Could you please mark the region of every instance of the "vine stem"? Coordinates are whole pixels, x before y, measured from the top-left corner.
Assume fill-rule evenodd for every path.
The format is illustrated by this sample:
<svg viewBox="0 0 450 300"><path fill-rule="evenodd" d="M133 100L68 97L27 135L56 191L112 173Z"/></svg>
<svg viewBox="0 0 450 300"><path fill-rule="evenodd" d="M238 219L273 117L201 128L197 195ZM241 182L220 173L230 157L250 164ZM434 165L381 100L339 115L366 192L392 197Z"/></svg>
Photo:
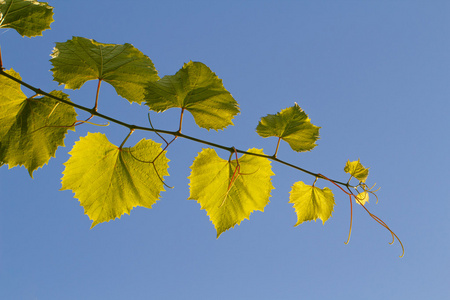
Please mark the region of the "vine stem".
<svg viewBox="0 0 450 300"><path fill-rule="evenodd" d="M134 131L134 129L130 129L130 132L129 133L123 141L120 146L119 149L122 149L125 143Z"/></svg>
<svg viewBox="0 0 450 300"><path fill-rule="evenodd" d="M0 45L0 70L3 71L4 69L2 60L1 47Z"/></svg>
<svg viewBox="0 0 450 300"><path fill-rule="evenodd" d="M320 173L315 173L275 157L263 154L249 152L237 149L234 147L229 147L218 144L197 138L184 134L178 131L173 131L151 128L127 123L100 113L95 110L95 107L91 109L64 99L58 97L50 94L28 84L17 78L7 73L3 70L0 70L0 75L4 76L22 85L38 94L54 99L60 102L71 106L90 113L94 116L99 117L119 125L126 127L130 130L130 134L135 130L140 130L171 135L177 138L179 137L210 146L228 151L232 153L237 153L244 154L266 158L310 175L314 177L318 177L329 181L335 184L349 188L355 188L351 184L323 177ZM121 144L121 148L126 140Z"/></svg>

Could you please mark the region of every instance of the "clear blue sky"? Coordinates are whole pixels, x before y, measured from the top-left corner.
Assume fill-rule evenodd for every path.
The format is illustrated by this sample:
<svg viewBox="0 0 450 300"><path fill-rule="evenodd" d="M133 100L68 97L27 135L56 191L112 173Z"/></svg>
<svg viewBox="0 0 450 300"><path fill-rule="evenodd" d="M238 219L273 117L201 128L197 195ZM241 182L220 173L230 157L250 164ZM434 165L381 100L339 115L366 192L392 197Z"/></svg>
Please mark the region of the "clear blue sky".
<svg viewBox="0 0 450 300"><path fill-rule="evenodd" d="M32 180L24 168L0 168L0 299L409 299L443 299L450 295L449 190L450 5L449 1L129 1L49 1L55 8L55 21L42 38L22 38L13 30L1 30L0 37L4 65L19 72L24 80L47 91L63 88L52 81L49 57L55 42L63 42L75 36L91 38L104 43L131 43L151 58L161 76L174 74L186 62L191 60L204 62L218 75L240 105L241 113L234 120L235 125L217 133L196 128L191 116L185 120L183 131L188 134L242 149L257 147L272 155L277 139L262 139L254 132L260 117L277 112L297 102L321 130L318 145L312 152L300 154L293 152L283 143L278 157L344 182L348 178L343 169L346 161L360 159L365 166L371 167L368 181L381 187L378 205L371 201L368 207L394 230L403 241L407 253L402 259L399 243L389 246L390 234L369 217L360 207L354 207L353 234L349 245L345 245L349 223L349 204L346 195L333 188L337 203L332 218L325 223L311 222L295 227L296 215L288 199L291 185L298 180L311 184L314 179L304 174L273 163L275 189L264 213L258 212L217 239L215 230L206 214L195 201L187 201L189 168L202 145L179 139L169 148L170 168L167 183L176 187L164 193L152 209L137 208L120 219L89 229L91 222L70 191L60 191L63 165L74 142L89 131L102 131L116 144L122 141L128 130L112 125L107 128L80 126L68 135L65 148L60 148L47 166L35 172ZM112 87L104 84L100 93L100 112L146 126L147 107L130 104L115 95ZM92 107L96 83L90 82L79 91L69 91L72 101ZM176 130L178 110L162 115L153 115L155 127ZM160 141L153 135L137 133L131 137L130 146L145 136ZM224 159L228 153L217 151Z"/></svg>

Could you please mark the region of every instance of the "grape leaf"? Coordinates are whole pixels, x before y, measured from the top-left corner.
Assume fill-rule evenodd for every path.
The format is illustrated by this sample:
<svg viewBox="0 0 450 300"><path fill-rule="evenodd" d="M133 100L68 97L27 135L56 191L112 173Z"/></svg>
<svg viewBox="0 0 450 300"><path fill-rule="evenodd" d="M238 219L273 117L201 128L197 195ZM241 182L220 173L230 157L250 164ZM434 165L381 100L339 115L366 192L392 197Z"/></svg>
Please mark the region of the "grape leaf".
<svg viewBox="0 0 450 300"><path fill-rule="evenodd" d="M191 61L185 65L175 75L165 76L158 81L149 83L146 89L145 100L150 109L159 112L165 111L170 108L178 107L187 110L192 114L197 125L203 128L216 130L225 128L229 125L233 125L232 120L239 111L238 105L232 96L224 87L221 80L203 63Z"/></svg>
<svg viewBox="0 0 450 300"><path fill-rule="evenodd" d="M316 145L315 143L319 138L319 127L313 125L305 112L295 102L294 106L285 109L275 115L270 114L265 117L261 118L256 130L259 135L264 138L274 136L278 137L287 142L294 151L300 152L312 150Z"/></svg>
<svg viewBox="0 0 450 300"><path fill-rule="evenodd" d="M11 28L16 30L21 35L30 37L37 36L41 36L43 31L50 28L50 25L53 21L53 7L44 2L40 2L32 0L0 0L0 28Z"/></svg>
<svg viewBox="0 0 450 300"><path fill-rule="evenodd" d="M251 213L256 210L263 211L265 206L269 203L270 192L273 188L270 177L274 175L271 169L270 161L268 159L247 154L238 159L239 167L236 160L229 161L220 158L214 149L202 149L191 167L190 184L190 193L189 200L196 200L207 213L216 229L218 238L225 231L240 223L243 219L248 219ZM256 149L250 149L248 152L263 154L262 150Z"/></svg>
<svg viewBox="0 0 450 300"><path fill-rule="evenodd" d="M8 164L10 168L20 165L26 167L31 177L33 171L47 163L51 157L54 157L58 146L64 146L64 139L65 135L69 129L74 130L72 126L76 120L76 112L72 106L57 101L48 97L35 97L28 98L21 90L20 84L3 76L0 76L0 94L2 99L0 102L0 162ZM68 96L62 92L58 91L54 91L49 93L62 99L69 100ZM12 69L4 71L16 78L21 79L19 74Z"/></svg>
<svg viewBox="0 0 450 300"><path fill-rule="evenodd" d="M359 204L364 205L369 202L369 193L365 191L363 192L358 194L357 197L359 201L355 201Z"/></svg>
<svg viewBox="0 0 450 300"><path fill-rule="evenodd" d="M164 191L162 177L168 175L168 160L163 152L152 165L152 162L162 150L159 144L151 140L143 139L131 148L119 148L108 141L107 137L100 133L90 133L85 137L81 137L70 152L71 157L65 164L62 181L62 190L72 190L86 213L93 222L91 228L102 222L107 222L116 218L120 218L125 213L129 214L134 207L139 206L150 208L159 198L160 191Z"/></svg>
<svg viewBox="0 0 450 300"><path fill-rule="evenodd" d="M151 60L132 45L127 43L122 45L116 44L106 44L97 42L94 40L81 37L75 37L63 43L57 43L53 51L51 60L54 80L61 84L65 84L66 88L77 89L81 87L86 81L97 79L107 82L113 86L118 94L131 102L141 103L143 100L144 86L150 81L154 81L159 79L157 72Z"/></svg>
<svg viewBox="0 0 450 300"><path fill-rule="evenodd" d="M333 192L328 188L321 189L316 187L307 185L300 181L295 183L294 184L290 193L290 199L289 203L293 203L298 219L295 225L296 226L306 221L316 220L318 218L322 219L323 224L330 218L335 204Z"/></svg>
<svg viewBox="0 0 450 300"><path fill-rule="evenodd" d="M359 158L358 161L353 161L351 162L348 160L344 169L344 171L357 179L361 182L365 182L369 174L369 168L366 168L361 164Z"/></svg>

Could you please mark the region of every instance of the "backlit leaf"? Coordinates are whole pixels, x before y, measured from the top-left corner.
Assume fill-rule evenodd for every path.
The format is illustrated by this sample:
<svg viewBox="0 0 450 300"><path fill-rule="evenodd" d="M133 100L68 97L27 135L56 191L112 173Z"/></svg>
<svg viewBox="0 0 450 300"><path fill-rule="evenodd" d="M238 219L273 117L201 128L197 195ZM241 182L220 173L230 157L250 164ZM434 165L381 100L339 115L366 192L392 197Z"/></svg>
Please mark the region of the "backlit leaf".
<svg viewBox="0 0 450 300"><path fill-rule="evenodd" d="M306 221L316 220L318 218L322 219L323 224L330 218L335 204L334 196L331 190L326 187L322 189L312 186L307 185L300 181L294 184L290 193L290 199L289 203L293 203L298 219L295 225L296 226Z"/></svg>
<svg viewBox="0 0 450 300"><path fill-rule="evenodd" d="M359 204L364 205L369 202L369 193L365 191L363 192L358 194L357 197L359 201L355 201Z"/></svg>
<svg viewBox="0 0 450 300"><path fill-rule="evenodd" d="M366 168L361 164L359 158L358 161L347 161L346 165L344 169L345 172L350 174L361 182L365 182L369 174L369 168Z"/></svg>
<svg viewBox="0 0 450 300"><path fill-rule="evenodd" d="M190 200L196 200L207 213L215 227L217 232L217 238L222 233L237 224L239 225L242 220L248 219L251 213L256 210L263 211L265 206L269 203L270 192L273 188L270 177L274 175L271 169L270 161L265 158L250 155L246 154L238 159L239 165L239 169L236 160L227 161L218 156L214 149L202 149L191 167L190 184ZM263 154L262 150L256 149L250 149L249 152Z"/></svg>
<svg viewBox="0 0 450 300"><path fill-rule="evenodd" d="M0 0L0 28L11 28L16 30L20 35L29 37L40 36L45 29L50 29L50 25L53 21L53 8L46 3L32 0Z"/></svg>
<svg viewBox="0 0 450 300"><path fill-rule="evenodd" d="M97 79L107 82L113 86L118 94L131 102L141 103L143 99L144 86L150 81L154 81L159 79L157 72L151 60L132 45L127 43L122 45L116 44L106 44L97 42L94 40L81 37L75 37L63 43L57 43L53 51L51 60L54 80L61 84L65 84L66 88L77 89L81 87L86 81Z"/></svg>
<svg viewBox="0 0 450 300"><path fill-rule="evenodd" d="M64 139L65 135L69 129L74 130L72 126L76 120L76 112L72 106L57 101L48 97L40 97L28 98L21 90L20 84L3 76L0 77L0 162L8 164L10 168L18 165L27 167L30 176L32 176L33 171L47 163L51 157L54 157L58 146L64 146ZM62 92L58 91L54 91L49 94L68 100L68 96ZM7 73L19 79L21 79L18 73L10 69Z"/></svg>
<svg viewBox="0 0 450 300"><path fill-rule="evenodd" d="M62 181L62 190L72 190L86 213L93 222L91 228L102 222L107 222L116 218L120 218L125 213L129 214L134 207L139 206L150 208L160 198L160 192L164 190L162 178L168 175L168 160L163 152L152 165L152 162L162 150L159 144L151 140L143 139L131 148L119 148L108 141L107 137L100 133L90 133L85 137L81 137L70 152L71 157L65 164Z"/></svg>
<svg viewBox="0 0 450 300"><path fill-rule="evenodd" d="M280 138L288 143L294 151L300 152L312 150L316 146L315 142L319 139L319 127L313 125L305 112L295 102L295 105L285 109L275 115L270 114L262 118L261 119L256 129L257 133L264 138L274 136Z"/></svg>
<svg viewBox="0 0 450 300"><path fill-rule="evenodd" d="M216 130L221 129L233 124L231 120L239 111L238 104L231 95L224 87L221 79L206 66L203 63L191 61L183 66L175 75L165 76L158 81L149 83L146 92L145 100L150 109L159 112L176 107L184 109L188 111L192 114L197 125L203 128Z"/></svg>

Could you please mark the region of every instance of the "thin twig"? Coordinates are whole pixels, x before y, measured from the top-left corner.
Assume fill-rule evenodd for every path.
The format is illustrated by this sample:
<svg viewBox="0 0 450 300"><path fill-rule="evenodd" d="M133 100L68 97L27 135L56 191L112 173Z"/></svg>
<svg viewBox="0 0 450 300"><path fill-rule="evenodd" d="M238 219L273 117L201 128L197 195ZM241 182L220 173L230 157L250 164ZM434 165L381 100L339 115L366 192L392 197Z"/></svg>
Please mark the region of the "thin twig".
<svg viewBox="0 0 450 300"><path fill-rule="evenodd" d="M125 143L134 131L134 129L130 129L130 132L129 133L123 141L120 146L119 149L122 149Z"/></svg>
<svg viewBox="0 0 450 300"><path fill-rule="evenodd" d="M166 143L166 145L168 144L167 140L161 135L156 131L155 133ZM154 128L151 121L150 114L149 112L148 115L148 120L150 125L153 130Z"/></svg>
<svg viewBox="0 0 450 300"><path fill-rule="evenodd" d="M0 47L0 70L4 71L2 70L4 70L2 59L1 50L1 45Z"/></svg>
<svg viewBox="0 0 450 300"><path fill-rule="evenodd" d="M402 249L402 255L399 257L403 257L405 253L405 250L403 245L401 241L398 236L394 233L386 223L378 217L370 212L361 201L361 199L359 199L357 195L353 194L353 191L350 190L350 186L346 186L349 190L349 192L346 192L343 188L339 186L335 183L333 182L334 184L350 197L350 202L351 200L352 195L355 199L374 220L390 232L392 236L393 240L388 244L393 244L396 238L400 244ZM321 177L327 180L332 182L332 181L323 175L319 174ZM349 237L350 239L350 234L351 232L350 230Z"/></svg>

